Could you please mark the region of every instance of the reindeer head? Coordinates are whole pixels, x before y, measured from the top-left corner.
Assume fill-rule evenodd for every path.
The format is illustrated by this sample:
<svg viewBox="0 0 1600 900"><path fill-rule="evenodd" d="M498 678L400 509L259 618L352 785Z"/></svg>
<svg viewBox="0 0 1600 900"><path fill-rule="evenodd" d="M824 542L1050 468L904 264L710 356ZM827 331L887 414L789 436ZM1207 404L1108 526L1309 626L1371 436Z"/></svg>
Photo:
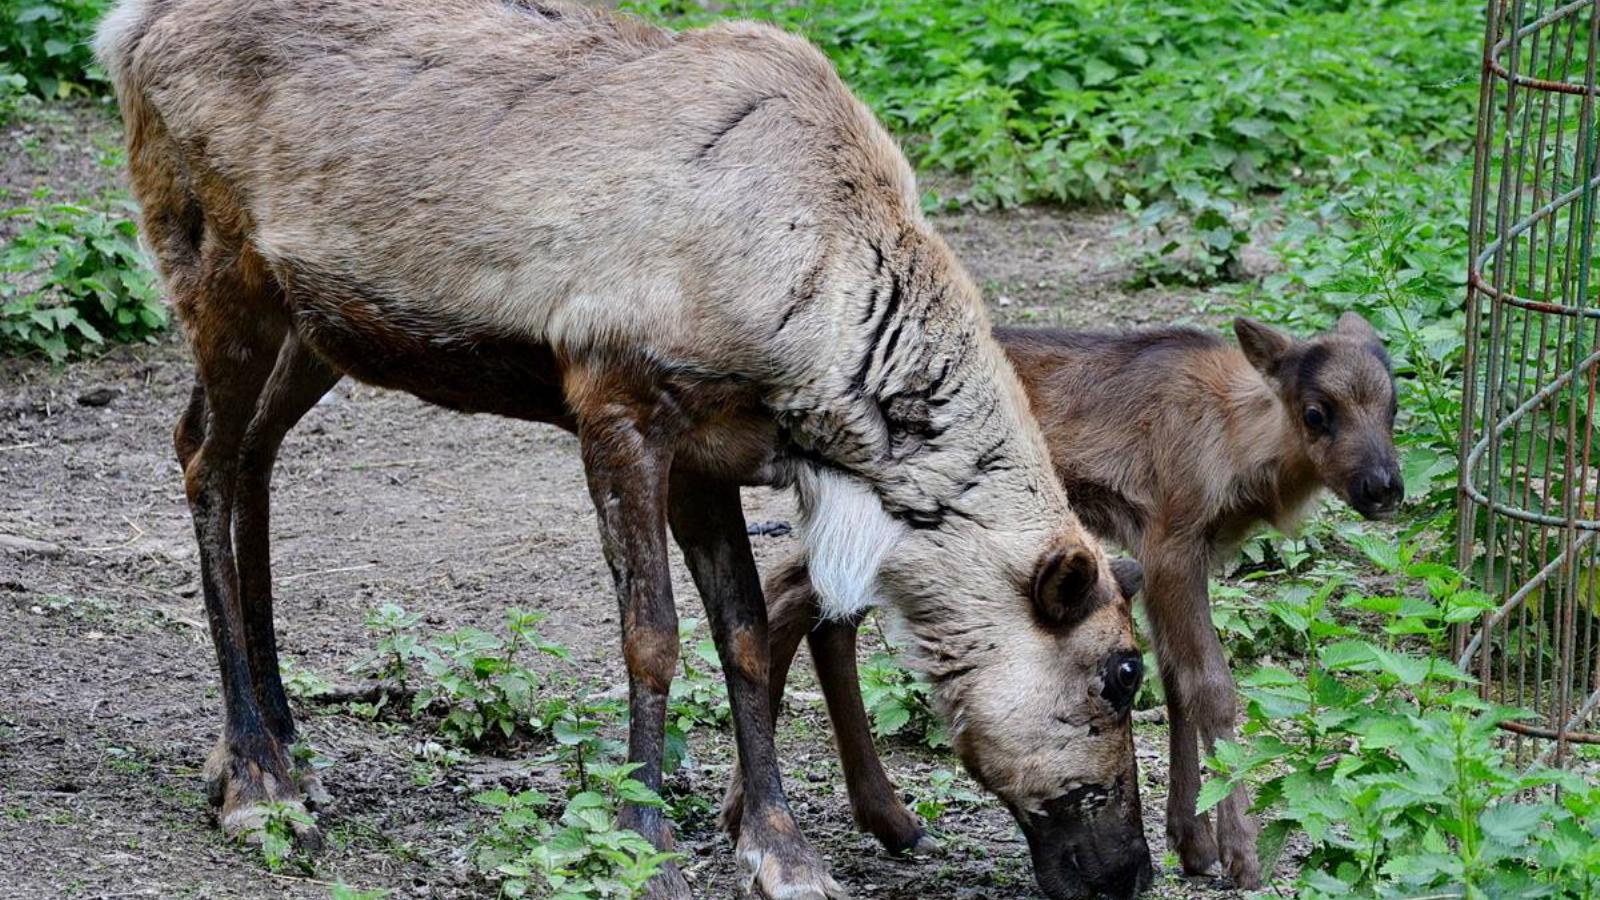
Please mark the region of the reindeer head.
<svg viewBox="0 0 1600 900"><path fill-rule="evenodd" d="M959 636L963 624L948 623L944 658L923 660L936 686L935 697L950 726L954 746L971 775L1002 799L1015 816L1029 844L1037 883L1050 898L1078 898L1101 894L1129 898L1150 884L1152 867L1142 825L1131 724L1131 706L1144 674L1130 616L1130 599L1143 577L1137 563L1126 559L1110 565L1094 544L1055 545L1039 560L1030 583L1018 587L1027 613Z"/></svg>
<svg viewBox="0 0 1600 900"><path fill-rule="evenodd" d="M1239 318L1233 324L1243 353L1279 394L1292 431L1321 483L1367 518L1384 518L1394 511L1403 497L1403 484L1393 440L1396 399L1394 381L1379 335L1364 318L1354 313L1345 313L1333 330L1304 342L1254 320Z"/></svg>

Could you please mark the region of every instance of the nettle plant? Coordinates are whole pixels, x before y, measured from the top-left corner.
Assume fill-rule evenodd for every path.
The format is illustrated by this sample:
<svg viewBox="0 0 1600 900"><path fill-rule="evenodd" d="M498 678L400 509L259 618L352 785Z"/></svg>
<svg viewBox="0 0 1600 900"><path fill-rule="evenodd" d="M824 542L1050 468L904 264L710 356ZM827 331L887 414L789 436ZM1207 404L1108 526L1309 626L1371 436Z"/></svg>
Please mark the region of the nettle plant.
<svg viewBox="0 0 1600 900"><path fill-rule="evenodd" d="M445 734L467 745L480 744L490 739L508 740L535 721L540 674L525 664L529 653L566 661L571 659L567 648L544 639L536 629L545 614L512 608L505 612L506 637L473 628L462 629L435 643L421 665L432 682L413 699L413 710L422 710L437 702L448 709L440 726Z"/></svg>
<svg viewBox="0 0 1600 900"><path fill-rule="evenodd" d="M497 812L498 819L477 842L474 859L479 868L498 880L501 895L516 898L533 894L559 900L587 900L636 897L664 862L677 858L677 854L658 851L636 831L618 827L617 815L624 802L660 808L664 803L657 794L630 776L641 764L603 764L590 767L585 780L589 785L569 796L557 822L550 822L549 815L556 801L534 789L513 794L499 789L477 794L473 800Z"/></svg>
<svg viewBox="0 0 1600 900"><path fill-rule="evenodd" d="M1600 788L1569 773L1514 767L1499 742L1498 723L1523 713L1485 703L1468 687L1473 679L1445 658L1450 625L1476 619L1494 602L1468 586L1452 568L1420 559L1413 546L1372 538L1355 541L1371 563L1395 581L1392 592L1373 595L1347 589L1341 579L1288 586L1267 608L1296 637L1304 668L1263 666L1241 680L1248 717L1240 743L1219 745L1209 765L1219 776L1202 787L1199 806L1209 809L1240 783L1257 782L1257 806L1269 819L1260 841L1264 871L1271 871L1291 834L1302 831L1312 844L1296 882L1302 896L1593 897L1600 889L1600 822L1593 815L1600 804ZM1375 640L1332 616L1334 598L1341 595L1344 614L1381 623Z"/></svg>
<svg viewBox="0 0 1600 900"><path fill-rule="evenodd" d="M949 746L948 733L933 709L931 701L931 685L899 664L891 645L879 630L885 649L875 651L859 669L863 701L872 721L872 733L878 737L905 737L916 741L931 749L941 749Z"/></svg>
<svg viewBox="0 0 1600 900"><path fill-rule="evenodd" d="M156 282L139 249L134 205L115 201L95 207L67 203L11 209L0 216L22 219L22 225L0 254L0 330L0 353L40 353L55 361L107 342L151 341L168 323L168 312L160 300Z"/></svg>

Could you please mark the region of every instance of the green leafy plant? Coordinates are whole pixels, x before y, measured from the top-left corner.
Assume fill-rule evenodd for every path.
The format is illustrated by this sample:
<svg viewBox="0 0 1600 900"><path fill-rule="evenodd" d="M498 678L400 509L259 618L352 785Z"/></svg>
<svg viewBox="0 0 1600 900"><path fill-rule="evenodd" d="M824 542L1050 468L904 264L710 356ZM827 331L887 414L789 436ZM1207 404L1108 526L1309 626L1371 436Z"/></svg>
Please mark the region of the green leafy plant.
<svg viewBox="0 0 1600 900"><path fill-rule="evenodd" d="M104 86L104 77L94 62L90 44L96 24L111 5L110 0L0 0L0 56L40 97L61 98L87 94Z"/></svg>
<svg viewBox="0 0 1600 900"><path fill-rule="evenodd" d="M495 736L504 740L529 727L536 717L536 689L541 682L539 674L524 663L530 653L566 660L571 659L568 649L542 638L536 627L545 617L543 613L511 608L505 612L506 637L471 628L462 629L434 644L422 665L431 682L417 694L412 706L417 711L437 703L446 709L440 728L445 734L465 744L479 744Z"/></svg>
<svg viewBox="0 0 1600 900"><path fill-rule="evenodd" d="M1559 803L1538 792L1556 783L1575 783L1567 774L1513 767L1497 739L1499 722L1519 712L1486 704L1462 687L1472 679L1444 657L1450 625L1478 618L1494 601L1467 586L1454 570L1418 557L1415 547L1372 537L1358 543L1366 558L1397 583L1391 594L1347 593L1344 608L1382 621L1379 638L1370 638L1329 614L1332 600L1346 586L1340 580L1288 588L1267 607L1299 639L1304 667L1265 666L1242 678L1248 718L1240 744L1221 744L1208 764L1222 776L1203 785L1199 806L1209 808L1239 784L1259 777L1257 806L1273 816L1260 840L1265 871L1270 871L1291 832L1303 832L1312 844L1297 883L1303 896L1408 896L1445 891L1451 896L1589 896L1600 881L1600 869L1577 870L1560 852L1597 827L1573 813L1593 802L1594 785L1581 789L1577 799Z"/></svg>
<svg viewBox="0 0 1600 900"><path fill-rule="evenodd" d="M531 790L514 794L501 790L479 793L474 800L498 813L498 819L477 842L474 859L479 868L498 880L502 895L516 898L537 892L554 900L588 900L592 898L635 897L663 864L675 858L676 854L657 851L643 836L618 826L617 813L624 802L660 808L662 798L630 776L640 764L596 765L590 771L599 789L578 791L569 798L555 823L545 817L554 804L548 796Z"/></svg>
<svg viewBox="0 0 1600 900"><path fill-rule="evenodd" d="M296 831L314 827L315 823L311 816L300 806L279 802L266 803L264 824L259 834L261 854L268 869L274 872L282 871L295 857L294 844Z"/></svg>
<svg viewBox="0 0 1600 900"><path fill-rule="evenodd" d="M914 791L912 809L929 825L936 824L949 808L972 806L982 803L982 797L970 789L962 777L947 769L937 768L929 773L925 784Z"/></svg>
<svg viewBox="0 0 1600 900"><path fill-rule="evenodd" d="M410 693L409 681L415 669L437 659L436 655L425 647L415 631L421 620L420 614L408 613L398 604L386 603L367 615L364 626L379 637L376 647L350 667L351 673L366 673L379 680L394 682L402 695Z"/></svg>
<svg viewBox="0 0 1600 900"><path fill-rule="evenodd" d="M333 684L309 668L305 668L285 656L281 664L282 683L288 696L298 699L312 699L332 692L334 688Z"/></svg>
<svg viewBox="0 0 1600 900"><path fill-rule="evenodd" d="M931 685L899 665L890 649L874 652L859 670L863 701L872 720L872 731L876 737L906 736L915 739L932 750L949 746L948 734L931 707Z"/></svg>
<svg viewBox="0 0 1600 900"><path fill-rule="evenodd" d="M9 277L0 282L0 350L9 353L41 353L55 361L89 347L106 343L150 340L167 325L169 315L159 299L154 276L145 266L138 244L136 227L129 217L136 208L126 203L106 203L100 207L60 204L13 209L3 214L7 218L21 218L22 225L0 254L0 272ZM37 282L35 289L22 291L19 284Z"/></svg>

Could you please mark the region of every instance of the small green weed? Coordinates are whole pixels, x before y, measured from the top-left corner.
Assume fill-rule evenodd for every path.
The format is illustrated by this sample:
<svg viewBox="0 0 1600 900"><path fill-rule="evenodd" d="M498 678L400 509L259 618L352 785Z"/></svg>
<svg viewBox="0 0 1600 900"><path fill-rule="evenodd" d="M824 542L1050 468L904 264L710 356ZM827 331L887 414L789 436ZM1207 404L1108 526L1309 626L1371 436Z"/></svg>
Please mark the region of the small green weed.
<svg viewBox="0 0 1600 900"><path fill-rule="evenodd" d="M521 729L527 729L536 717L536 692L541 676L525 664L528 654L535 653L563 660L571 659L568 649L546 640L536 631L545 614L512 608L505 613L506 637L471 628L463 629L432 645L421 663L431 683L417 694L412 707L419 711L436 702L447 708L440 730L456 740L473 746L491 739L509 740Z"/></svg>
<svg viewBox="0 0 1600 900"><path fill-rule="evenodd" d="M936 824L949 808L974 806L982 803L983 798L969 788L964 778L947 769L939 768L928 773L925 785L914 790L912 809L930 826Z"/></svg>
<svg viewBox="0 0 1600 900"><path fill-rule="evenodd" d="M153 275L145 266L133 220L134 207L125 203L110 203L97 207L63 204L13 209L2 215L23 220L23 225L0 254L0 272L10 276L0 283L0 353L41 353L57 362L76 352L108 342L149 341L169 323L166 308L161 304ZM38 278L39 288L23 293L17 286L19 274Z"/></svg>
<svg viewBox="0 0 1600 900"><path fill-rule="evenodd" d="M636 832L618 827L617 813L623 803L661 807L661 798L630 776L639 764L597 765L589 770L599 789L578 791L570 797L555 824L545 817L555 804L548 796L533 790L512 794L500 789L479 794L473 799L498 812L498 819L478 841L474 858L479 869L499 881L501 895L516 898L534 893L558 900L582 900L636 896L664 863L675 858L676 854L660 852Z"/></svg>
<svg viewBox="0 0 1600 900"><path fill-rule="evenodd" d="M315 823L311 816L301 807L280 802L266 803L266 818L260 836L260 851L268 870L275 872L281 871L295 858L294 847L295 831L299 829L313 827ZM297 861L304 868L309 868L309 863L303 857Z"/></svg>
<svg viewBox="0 0 1600 900"><path fill-rule="evenodd" d="M899 665L890 649L874 652L859 670L863 701L872 720L872 732L878 737L906 736L915 739L932 750L949 746L948 733L931 707L931 685Z"/></svg>

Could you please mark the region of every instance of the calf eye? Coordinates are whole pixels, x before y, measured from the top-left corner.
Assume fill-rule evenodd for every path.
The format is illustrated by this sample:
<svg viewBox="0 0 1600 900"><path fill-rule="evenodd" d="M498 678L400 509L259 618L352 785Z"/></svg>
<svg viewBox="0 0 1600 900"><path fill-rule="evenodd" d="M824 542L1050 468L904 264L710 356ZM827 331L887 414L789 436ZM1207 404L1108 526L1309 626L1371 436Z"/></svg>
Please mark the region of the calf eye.
<svg viewBox="0 0 1600 900"><path fill-rule="evenodd" d="M1326 429L1327 425L1327 419L1325 414L1321 408L1316 406L1307 406L1304 411L1304 420L1307 427L1314 431L1322 431Z"/></svg>
<svg viewBox="0 0 1600 900"><path fill-rule="evenodd" d="M1141 685L1143 673L1143 664L1139 654L1132 652L1122 652L1114 655L1107 661L1102 696L1116 708L1125 709L1131 705Z"/></svg>

